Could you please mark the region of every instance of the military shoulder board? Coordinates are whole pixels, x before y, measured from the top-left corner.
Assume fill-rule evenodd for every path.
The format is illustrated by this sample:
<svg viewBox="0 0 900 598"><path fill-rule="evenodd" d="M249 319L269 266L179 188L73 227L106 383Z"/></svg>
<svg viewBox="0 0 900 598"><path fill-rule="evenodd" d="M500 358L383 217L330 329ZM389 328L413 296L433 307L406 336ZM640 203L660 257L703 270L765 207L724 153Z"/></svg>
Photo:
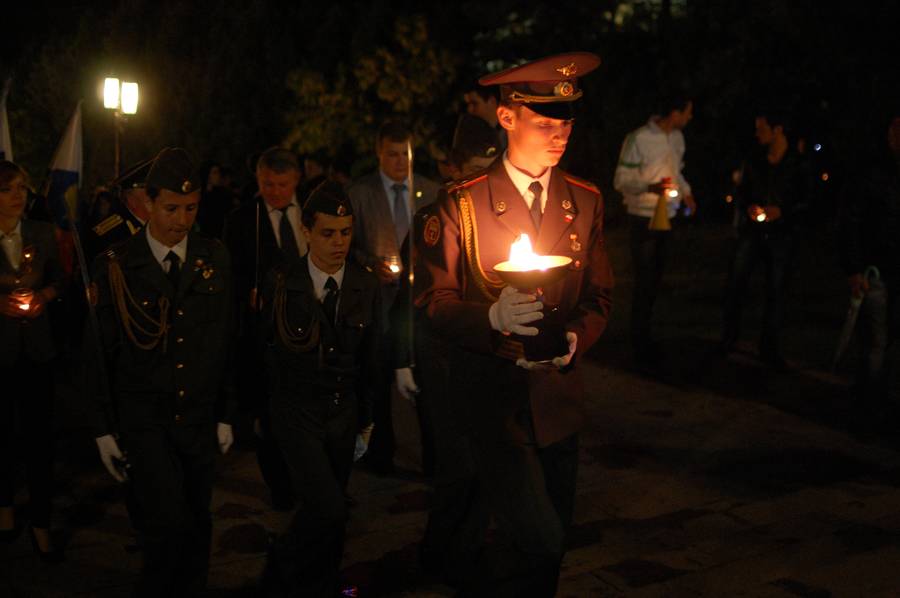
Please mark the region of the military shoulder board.
<svg viewBox="0 0 900 598"><path fill-rule="evenodd" d="M111 230L123 222L123 218L117 214L113 214L108 217L92 228L94 233L99 236L103 236Z"/></svg>

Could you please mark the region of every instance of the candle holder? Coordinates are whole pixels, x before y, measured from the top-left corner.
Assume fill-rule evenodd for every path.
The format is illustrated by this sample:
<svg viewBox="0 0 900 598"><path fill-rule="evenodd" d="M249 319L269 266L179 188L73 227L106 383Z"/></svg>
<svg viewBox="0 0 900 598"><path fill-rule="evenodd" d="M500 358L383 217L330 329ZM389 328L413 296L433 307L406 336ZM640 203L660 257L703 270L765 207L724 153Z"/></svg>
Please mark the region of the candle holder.
<svg viewBox="0 0 900 598"><path fill-rule="evenodd" d="M556 357L566 355L569 351L565 328L565 320L559 305L547 303L543 292L544 288L562 280L566 275L573 258L565 256L539 256L532 254L525 260L517 259L512 255L509 261L502 262L494 266L494 271L500 279L520 292L535 295L543 304L543 318L528 325L538 329L538 334L534 336L510 335L522 344L525 358L530 361L547 362ZM522 236L527 242L527 234Z"/></svg>
<svg viewBox="0 0 900 598"><path fill-rule="evenodd" d="M15 302L17 306L23 313L29 311L31 307L31 304L34 298L34 290L27 288L17 288L12 291L10 295L11 299Z"/></svg>

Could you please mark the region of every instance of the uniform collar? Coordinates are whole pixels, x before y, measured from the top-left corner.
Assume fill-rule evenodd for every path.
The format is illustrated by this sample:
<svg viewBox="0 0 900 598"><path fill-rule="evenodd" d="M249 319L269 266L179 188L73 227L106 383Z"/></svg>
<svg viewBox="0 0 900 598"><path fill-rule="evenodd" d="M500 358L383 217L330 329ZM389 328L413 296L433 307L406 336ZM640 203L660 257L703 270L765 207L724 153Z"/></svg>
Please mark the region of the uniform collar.
<svg viewBox="0 0 900 598"><path fill-rule="evenodd" d="M181 263L185 263L187 255L188 235L186 235L179 243L172 247L168 247L154 238L150 233L150 224L145 225L146 238L152 254L158 263L162 266L166 257L170 251L174 252L179 258Z"/></svg>
<svg viewBox="0 0 900 598"><path fill-rule="evenodd" d="M325 284L330 276L337 282L338 289L341 289L346 269L346 260L337 272L330 274L322 271L314 264L311 256L307 255L308 268L313 288L317 296L321 298L325 293Z"/></svg>
<svg viewBox="0 0 900 598"><path fill-rule="evenodd" d="M540 183L545 194L549 188L550 179L553 168L548 167L541 176L536 178L520 170L513 165L509 159L508 150L503 153L503 165L507 173L520 195L524 197L526 192L531 184L536 181Z"/></svg>

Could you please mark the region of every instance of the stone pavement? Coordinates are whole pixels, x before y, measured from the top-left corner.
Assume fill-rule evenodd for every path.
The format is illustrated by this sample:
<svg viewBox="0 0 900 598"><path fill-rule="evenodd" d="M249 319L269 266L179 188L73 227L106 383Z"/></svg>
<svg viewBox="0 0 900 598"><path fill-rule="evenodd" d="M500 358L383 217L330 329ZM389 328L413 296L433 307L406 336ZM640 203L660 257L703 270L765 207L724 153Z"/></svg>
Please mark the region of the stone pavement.
<svg viewBox="0 0 900 598"><path fill-rule="evenodd" d="M785 353L792 365L788 372L771 371L755 361L749 343L740 354L725 359L714 354L721 312L719 304L729 242L722 227L695 225L682 233L673 250L673 268L658 309L659 336L669 356L667 371L652 379L638 375L631 367L626 334L630 277L623 230L611 230L608 242L617 273L616 311L608 334L582 364L586 371L590 426L583 435L575 523L563 569L559 596L750 596L755 597L900 596L900 446L895 412L871 414L852 401L845 385L849 366L837 376L825 372L847 302L841 279L826 250L805 250L797 257L801 273L792 291ZM77 429L77 411L65 398L59 412L74 414L61 430L55 522L68 559L60 566L42 566L32 554L25 538L0 549L0 596L127 596L140 564L118 488L102 473L92 445ZM430 487L420 475L413 407L398 401L395 410L396 428L401 431L398 476L383 478L355 471L349 489L355 501L344 562L344 579L361 587L360 596L451 596L451 589L431 583L419 572L414 553L424 525ZM213 506L215 525L210 584L212 596L254 596L253 585L263 566L267 532L282 527L289 516L271 510L249 446L240 445L222 461ZM747 331L757 330L759 309L747 310ZM808 243L828 248L828 237L813 237ZM758 288L748 301L760 302Z"/></svg>

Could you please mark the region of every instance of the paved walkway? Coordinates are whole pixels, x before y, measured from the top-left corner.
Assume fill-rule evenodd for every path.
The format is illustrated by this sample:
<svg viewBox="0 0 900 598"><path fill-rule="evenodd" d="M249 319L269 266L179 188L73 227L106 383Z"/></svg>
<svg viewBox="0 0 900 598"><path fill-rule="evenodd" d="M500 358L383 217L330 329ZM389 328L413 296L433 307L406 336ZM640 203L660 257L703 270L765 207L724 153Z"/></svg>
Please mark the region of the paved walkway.
<svg viewBox="0 0 900 598"><path fill-rule="evenodd" d="M720 317L719 300L727 250L727 236L712 227L697 227L681 237L665 296L658 305L659 335L670 357L667 372L655 379L642 378L631 369L626 334L630 281L622 231L611 231L609 241L619 285L613 324L601 344L585 361L591 423L583 437L575 524L562 574L559 596L751 596L755 597L900 596L900 445L892 412L873 417L851 401L843 378L825 372L846 302L839 274L820 253L807 250L797 259L805 272L793 289L785 353L793 367L783 374L766 369L752 357L751 345L728 359L713 355ZM90 442L77 434L77 410L63 400L62 413L74 413L62 432L55 523L67 548L67 562L54 568L38 564L24 538L0 549L0 596L127 596L140 564L118 489L102 472ZM397 402L394 419L402 434L399 451L400 475L386 479L355 471L349 489L355 500L344 563L344 578L361 586L361 596L451 596L449 588L429 584L416 567L415 548L424 526L430 488L420 476L414 413L408 404ZM222 461L213 503L215 526L210 583L212 596L249 596L263 565L267 530L278 530L288 518L269 509L252 452L240 445ZM747 311L748 331L759 321L758 309Z"/></svg>

